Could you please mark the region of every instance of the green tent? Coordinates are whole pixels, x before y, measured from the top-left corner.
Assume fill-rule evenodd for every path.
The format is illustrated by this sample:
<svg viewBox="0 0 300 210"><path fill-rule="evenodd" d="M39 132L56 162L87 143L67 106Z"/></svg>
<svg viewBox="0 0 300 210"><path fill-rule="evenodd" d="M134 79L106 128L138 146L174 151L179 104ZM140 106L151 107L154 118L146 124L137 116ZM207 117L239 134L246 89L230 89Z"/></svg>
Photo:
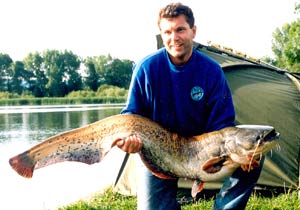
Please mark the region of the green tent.
<svg viewBox="0 0 300 210"><path fill-rule="evenodd" d="M222 67L227 79L233 95L234 104L236 112L236 118L237 124L261 124L274 126L281 134L279 141L280 148L272 151L267 156L261 176L258 182L258 186L267 187L281 187L286 188L299 189L300 157L300 131L298 134L298 129L300 129L300 94L299 75L265 64L258 60L249 59L244 55L239 55L227 50L220 49L213 46L205 46L195 42L195 47L202 52L216 60Z"/></svg>

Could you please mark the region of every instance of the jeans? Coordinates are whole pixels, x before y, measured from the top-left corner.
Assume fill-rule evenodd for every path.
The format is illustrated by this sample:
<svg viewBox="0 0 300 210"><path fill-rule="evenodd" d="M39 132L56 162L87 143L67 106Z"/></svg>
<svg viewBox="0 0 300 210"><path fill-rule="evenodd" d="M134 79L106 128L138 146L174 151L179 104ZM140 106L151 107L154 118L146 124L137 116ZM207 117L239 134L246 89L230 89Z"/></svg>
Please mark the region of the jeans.
<svg viewBox="0 0 300 210"><path fill-rule="evenodd" d="M153 175L142 163L137 163L137 176L138 181L137 190L137 209L140 210L181 210L180 206L177 202L176 198L178 186L178 179L171 180L161 179Z"/></svg>
<svg viewBox="0 0 300 210"><path fill-rule="evenodd" d="M264 157L260 162L260 166L255 168L249 172L246 172L239 168L232 174L232 176L226 179L214 203L213 210L240 210L245 209L246 205L251 194L257 182L261 172L264 161Z"/></svg>
<svg viewBox="0 0 300 210"><path fill-rule="evenodd" d="M162 179L158 178L151 173L143 164L138 164L138 183L137 196L138 202L137 204L138 210L181 210L180 205L176 202L176 197L178 186L178 179L170 180ZM240 210L245 209L246 205L260 175L264 160L263 158L260 164L261 166L254 169L249 172L246 172L239 168L232 174L232 176L226 179L219 193L216 198L214 203L213 210L225 210L231 209Z"/></svg>

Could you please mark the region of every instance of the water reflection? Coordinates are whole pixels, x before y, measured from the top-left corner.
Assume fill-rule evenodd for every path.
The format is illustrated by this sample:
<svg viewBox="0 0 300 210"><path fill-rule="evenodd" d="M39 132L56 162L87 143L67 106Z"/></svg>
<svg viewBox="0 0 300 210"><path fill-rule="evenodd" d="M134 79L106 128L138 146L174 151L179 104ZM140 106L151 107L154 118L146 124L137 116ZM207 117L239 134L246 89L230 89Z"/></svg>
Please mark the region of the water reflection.
<svg viewBox="0 0 300 210"><path fill-rule="evenodd" d="M0 114L0 143L6 143L12 141L27 141L31 143L35 143L50 136L70 129L77 128L104 118L119 113L121 109L120 106L114 106L102 108L100 105L94 106L94 110L90 105L87 110L82 110L86 107L79 107L77 104L76 107L55 107L55 112L51 106L51 108L47 107L41 108L34 107L32 111L30 107L22 108L27 111L24 113L12 113L16 110L22 110L20 109L14 109L10 108L10 113L6 113ZM49 108L49 112L45 112L48 110Z"/></svg>

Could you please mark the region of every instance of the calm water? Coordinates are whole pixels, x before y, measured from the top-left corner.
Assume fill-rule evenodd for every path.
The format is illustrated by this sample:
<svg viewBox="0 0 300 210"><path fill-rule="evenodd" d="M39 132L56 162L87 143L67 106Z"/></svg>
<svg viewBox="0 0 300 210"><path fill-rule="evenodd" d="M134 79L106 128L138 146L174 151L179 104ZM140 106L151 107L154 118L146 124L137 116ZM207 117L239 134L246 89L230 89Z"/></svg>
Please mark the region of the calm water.
<svg viewBox="0 0 300 210"><path fill-rule="evenodd" d="M110 161L96 164L90 166L82 163L63 163L57 164L35 171L34 175L32 179L27 179L20 176L10 168L8 162L9 158L18 154L28 149L46 138L59 133L65 131L80 127L112 115L118 114L123 106L121 103L116 105L97 105L53 106L37 106L15 107L0 107L0 189L1 209L13 209L34 210L57 209L57 207L64 205L90 195L95 192L104 188L113 183L122 160L123 154L116 152L113 157L119 156L121 158L114 159L114 164Z"/></svg>
<svg viewBox="0 0 300 210"><path fill-rule="evenodd" d="M90 105L80 106L76 105L72 106L37 106L15 107L0 108L0 143L16 142L37 143L45 138L63 131L65 131L83 126L114 114L118 114L120 112L122 105L109 106L105 105Z"/></svg>

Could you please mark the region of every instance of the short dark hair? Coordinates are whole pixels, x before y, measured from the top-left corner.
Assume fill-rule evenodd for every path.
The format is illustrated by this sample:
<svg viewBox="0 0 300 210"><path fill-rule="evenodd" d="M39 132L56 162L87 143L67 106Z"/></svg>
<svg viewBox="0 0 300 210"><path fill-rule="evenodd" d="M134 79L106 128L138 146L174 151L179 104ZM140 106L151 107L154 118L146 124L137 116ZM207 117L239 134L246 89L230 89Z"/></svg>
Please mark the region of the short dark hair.
<svg viewBox="0 0 300 210"><path fill-rule="evenodd" d="M192 11L191 8L178 2L179 3L171 3L161 9L159 13L158 21L158 25L160 28L160 25L161 19L166 18L174 18L179 16L180 15L184 15L188 24L190 24L189 25L191 29L194 25L194 16Z"/></svg>

